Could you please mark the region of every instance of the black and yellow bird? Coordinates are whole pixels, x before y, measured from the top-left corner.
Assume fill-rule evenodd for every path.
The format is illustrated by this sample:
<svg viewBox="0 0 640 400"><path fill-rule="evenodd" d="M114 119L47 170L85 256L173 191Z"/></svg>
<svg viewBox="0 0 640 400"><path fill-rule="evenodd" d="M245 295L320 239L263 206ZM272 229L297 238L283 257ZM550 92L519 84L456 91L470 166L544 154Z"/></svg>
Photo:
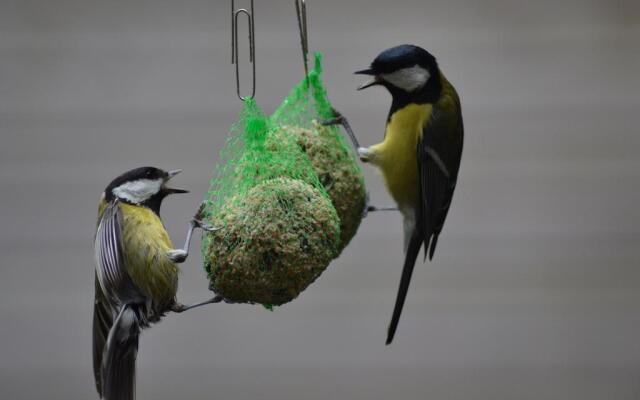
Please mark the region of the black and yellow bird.
<svg viewBox="0 0 640 400"><path fill-rule="evenodd" d="M191 222L184 249L174 249L159 215L161 204L166 195L188 191L168 187L167 182L180 171L167 172L153 167L142 167L127 172L113 180L106 188L100 200L97 227L95 237L95 258L96 270L93 327L93 363L96 386L100 397L109 400L129 400L135 398L135 365L139 336L142 329L157 321L168 311L180 312L190 308L177 303L178 268L175 264L186 260L192 230L201 224L195 218ZM200 304L218 301L213 299Z"/></svg>
<svg viewBox="0 0 640 400"><path fill-rule="evenodd" d="M384 51L376 57L369 68L355 73L373 76L370 81L360 86L358 90L377 85L385 87L393 97L383 141L370 147L358 149L360 158L377 166L381 171L387 188L403 216L406 256L392 319L388 329L387 344L392 342L405 300L414 266L423 243L425 248L425 256L432 257L450 207L458 174L463 146L463 124L460 102L457 92L441 71L434 56L422 48L412 45L400 45Z"/></svg>

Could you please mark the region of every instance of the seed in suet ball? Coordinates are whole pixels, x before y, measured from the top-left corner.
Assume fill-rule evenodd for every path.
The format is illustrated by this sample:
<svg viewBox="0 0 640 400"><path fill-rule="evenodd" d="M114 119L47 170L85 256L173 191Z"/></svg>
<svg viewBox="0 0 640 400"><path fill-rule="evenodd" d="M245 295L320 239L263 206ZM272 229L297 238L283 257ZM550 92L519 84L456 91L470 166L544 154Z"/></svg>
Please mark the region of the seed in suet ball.
<svg viewBox="0 0 640 400"><path fill-rule="evenodd" d="M268 306L287 303L296 297L324 271L330 262L337 254L339 242L339 219L329 199L317 189L301 181L288 178L277 178L263 182L248 190L244 196L237 195L229 199L218 213L212 216L209 223L221 229L205 234L205 267L209 276L212 290L228 300L243 303L258 303Z"/></svg>
<svg viewBox="0 0 640 400"><path fill-rule="evenodd" d="M284 141L286 136L293 137L302 151L307 154L313 165L313 170L328 193L340 219L341 236L340 241L340 251L346 247L357 231L363 217L363 213L366 202L366 191L362 171L348 148L338 135L334 127L320 125L314 119L312 129L307 129L297 126L283 126L274 132L268 140L277 141Z"/></svg>

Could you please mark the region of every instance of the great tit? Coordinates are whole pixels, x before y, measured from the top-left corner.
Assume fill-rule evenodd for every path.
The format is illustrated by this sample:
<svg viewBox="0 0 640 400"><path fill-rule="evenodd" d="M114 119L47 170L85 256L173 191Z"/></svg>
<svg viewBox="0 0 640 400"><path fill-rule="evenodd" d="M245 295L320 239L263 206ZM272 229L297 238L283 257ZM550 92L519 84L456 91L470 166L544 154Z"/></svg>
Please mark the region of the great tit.
<svg viewBox="0 0 640 400"><path fill-rule="evenodd" d="M376 85L384 86L391 94L392 102L385 129L384 140L380 143L367 148L357 147L361 161L372 163L380 169L387 188L403 216L404 224L404 243L406 256L391 322L389 326L386 343L390 344L393 339L405 300L414 266L422 244L431 261L452 200L460 164L463 145L463 124L460 102L457 92L441 71L434 56L427 51L415 45L401 45L386 50L379 54L367 69L355 72L356 74L371 75L372 79L360 86L358 91ZM356 146L358 142L345 119L337 112L336 118L329 123L342 123Z"/></svg>
<svg viewBox="0 0 640 400"><path fill-rule="evenodd" d="M195 218L190 224L184 249L174 249L159 214L162 201L168 195L188 191L168 187L167 182L181 170L167 172L153 167L143 167L126 172L115 179L107 186L100 199L94 245L95 265L95 294L93 324L93 363L96 386L100 397L109 400L130 400L135 398L135 365L139 336L142 329L157 321L168 311L180 312L195 306L186 307L176 301L178 270L176 263L183 262L187 257L192 230L202 224ZM214 298L199 305L221 300Z"/></svg>

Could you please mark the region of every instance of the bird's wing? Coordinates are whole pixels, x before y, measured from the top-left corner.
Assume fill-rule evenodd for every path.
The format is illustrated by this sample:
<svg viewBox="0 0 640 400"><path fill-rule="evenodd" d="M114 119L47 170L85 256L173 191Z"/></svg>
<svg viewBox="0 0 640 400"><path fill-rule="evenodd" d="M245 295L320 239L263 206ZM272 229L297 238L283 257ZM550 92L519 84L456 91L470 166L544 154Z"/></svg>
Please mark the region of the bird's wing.
<svg viewBox="0 0 640 400"><path fill-rule="evenodd" d="M121 305L140 297L140 293L132 282L126 270L124 263L124 249L122 241L122 217L120 208L117 201L103 205L102 203L95 238L95 261L96 267L94 312L93 321L93 362L96 387L101 396L104 391L102 384L102 368L104 351L115 316Z"/></svg>
<svg viewBox="0 0 640 400"><path fill-rule="evenodd" d="M124 259L124 247L122 237L123 216L118 202L114 201L106 206L102 214L97 228L95 240L95 259L97 276L102 290L107 299L114 307L118 307L123 303L138 301L141 297L140 292L133 283L127 271Z"/></svg>
<svg viewBox="0 0 640 400"><path fill-rule="evenodd" d="M431 260L436 247L438 236L441 231L449 209L456 183L462 150L463 138L463 127L459 101L455 93L445 104L452 108L442 111L435 107L428 124L424 129L417 150L417 156L420 190L420 206L417 211L415 230L411 236L407 250L401 279L391 321L388 330L386 343L390 344L394 337L408 290L414 266L422 244L425 243L425 258L427 253Z"/></svg>
<svg viewBox="0 0 640 400"><path fill-rule="evenodd" d="M421 205L418 225L422 228L425 246L425 257L428 249L429 260L433 257L439 235L442 229L449 210L456 185L462 150L463 140L463 126L459 103L457 96L450 103L451 110L441 110L434 108L434 113L429 124L425 127L418 145L418 153L417 157L421 192Z"/></svg>

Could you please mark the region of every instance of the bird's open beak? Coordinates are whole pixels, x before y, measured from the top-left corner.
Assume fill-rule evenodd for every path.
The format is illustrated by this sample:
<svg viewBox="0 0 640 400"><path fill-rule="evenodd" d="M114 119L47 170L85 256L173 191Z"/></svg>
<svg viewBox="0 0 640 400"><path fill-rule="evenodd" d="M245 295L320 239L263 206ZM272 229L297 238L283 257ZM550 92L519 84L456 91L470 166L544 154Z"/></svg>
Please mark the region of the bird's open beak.
<svg viewBox="0 0 640 400"><path fill-rule="evenodd" d="M166 194L174 194L185 193L189 193L189 191L187 190L175 188L164 186L163 189ZM181 169L177 169L177 170L168 171L167 173L167 177L165 179L165 183L172 179L175 176L179 174L179 173L183 171Z"/></svg>
<svg viewBox="0 0 640 400"><path fill-rule="evenodd" d="M375 70L371 69L373 68L370 68L366 69L354 72L354 74L367 75L373 76L373 78L359 86L356 90L362 90L372 86L381 84L382 80Z"/></svg>

